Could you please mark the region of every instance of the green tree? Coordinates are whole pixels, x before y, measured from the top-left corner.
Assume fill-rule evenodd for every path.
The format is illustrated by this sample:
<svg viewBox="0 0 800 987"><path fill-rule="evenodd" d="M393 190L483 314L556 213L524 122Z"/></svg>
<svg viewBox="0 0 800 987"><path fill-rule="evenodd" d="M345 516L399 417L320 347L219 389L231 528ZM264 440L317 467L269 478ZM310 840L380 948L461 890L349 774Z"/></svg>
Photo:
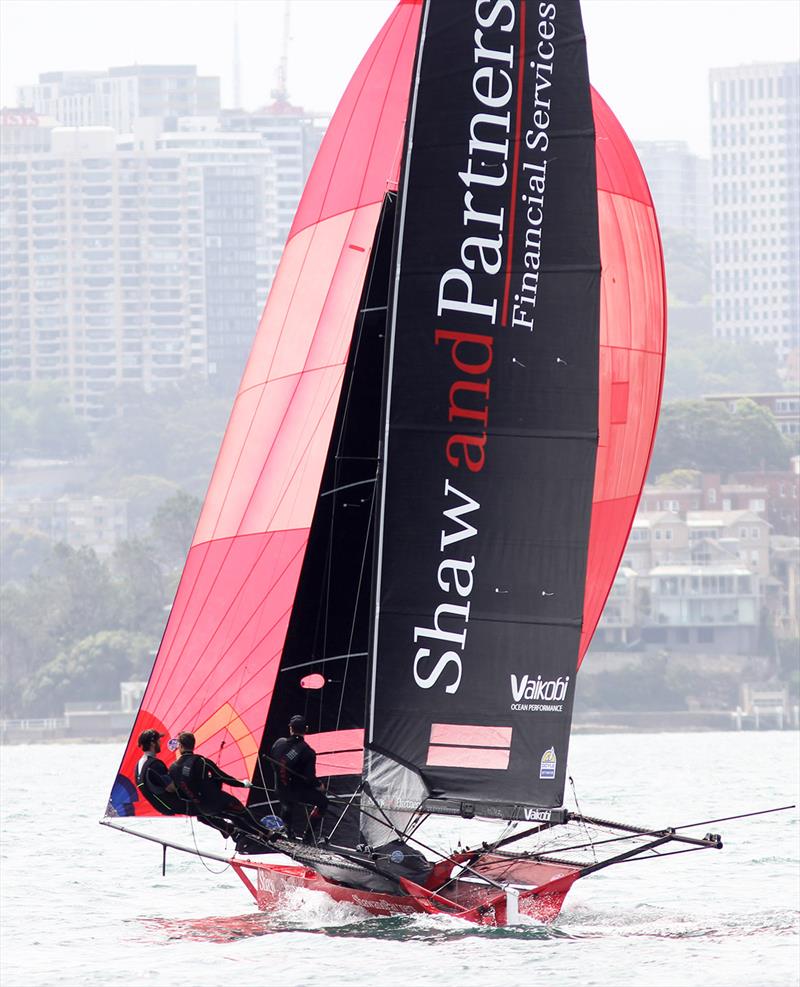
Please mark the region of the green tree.
<svg viewBox="0 0 800 987"><path fill-rule="evenodd" d="M665 228L662 232L662 243L664 251L666 278L670 298L691 305L699 304L711 291L710 252L708 247L695 240L691 235L684 232Z"/></svg>
<svg viewBox="0 0 800 987"><path fill-rule="evenodd" d="M701 401L680 401L665 405L662 410L651 467L652 475L679 469L691 469L726 474L733 471L764 468L784 469L788 466L789 449L769 411L749 400L741 400L732 413L721 404Z"/></svg>
<svg viewBox="0 0 800 987"><path fill-rule="evenodd" d="M109 417L98 426L92 462L100 475L103 488L109 492L117 492L120 482L130 483L132 477L159 478L199 496L205 491L217 454L230 408L229 401L212 394L207 387L163 388L151 394L129 389L118 392L115 404L109 406Z"/></svg>
<svg viewBox="0 0 800 987"><path fill-rule="evenodd" d="M658 486L674 489L681 489L699 487L701 480L701 475L700 471L691 469L681 469L679 468L658 476L655 481Z"/></svg>
<svg viewBox="0 0 800 987"><path fill-rule="evenodd" d="M116 591L119 601L117 626L129 631L138 631L147 635L149 639L157 641L164 625L165 590L163 577L151 544L140 540L121 542L116 548L111 561L111 570L116 582Z"/></svg>
<svg viewBox="0 0 800 987"><path fill-rule="evenodd" d="M55 708L60 710L67 701L104 701L117 698L120 681L147 677L152 661L151 641L147 635L119 630L92 634L61 650L49 661L45 662L26 683L22 697L26 709L33 715L47 715Z"/></svg>
<svg viewBox="0 0 800 987"><path fill-rule="evenodd" d="M107 565L88 547L73 549L63 544L56 544L50 564L36 573L34 581L52 601L49 615L58 643L67 643L99 631L120 626L120 599Z"/></svg>
<svg viewBox="0 0 800 987"><path fill-rule="evenodd" d="M697 399L706 394L745 393L780 391L783 386L778 376L778 364L774 351L769 347L752 342L715 339L708 335L682 333L669 335L665 380L665 396L668 400Z"/></svg>
<svg viewBox="0 0 800 987"><path fill-rule="evenodd" d="M0 623L0 708L3 716L13 717L24 714L22 695L26 686L40 665L54 654L57 642L46 607L51 600L30 580L25 584L9 582L0 587L0 611L3 619Z"/></svg>
<svg viewBox="0 0 800 987"><path fill-rule="evenodd" d="M0 582L26 580L49 556L52 550L52 542L42 533L13 529L0 534Z"/></svg>
<svg viewBox="0 0 800 987"><path fill-rule="evenodd" d="M0 633L0 678L2 682L3 704L9 716L26 713L23 698L25 683L60 650L89 634L119 626L119 598L107 568L90 548L75 550L60 544L55 546L47 560L23 583L7 583L0 590L0 605L3 617Z"/></svg>
<svg viewBox="0 0 800 987"><path fill-rule="evenodd" d="M32 384L8 384L3 387L0 403L0 446L3 458L8 461L31 456L46 458L69 459L84 455L90 448L88 428L75 414L70 406L65 385L51 382L37 382Z"/></svg>
<svg viewBox="0 0 800 987"><path fill-rule="evenodd" d="M151 538L155 544L158 556L171 566L181 564L187 555L200 511L201 503L199 499L181 490L160 504L150 523Z"/></svg>

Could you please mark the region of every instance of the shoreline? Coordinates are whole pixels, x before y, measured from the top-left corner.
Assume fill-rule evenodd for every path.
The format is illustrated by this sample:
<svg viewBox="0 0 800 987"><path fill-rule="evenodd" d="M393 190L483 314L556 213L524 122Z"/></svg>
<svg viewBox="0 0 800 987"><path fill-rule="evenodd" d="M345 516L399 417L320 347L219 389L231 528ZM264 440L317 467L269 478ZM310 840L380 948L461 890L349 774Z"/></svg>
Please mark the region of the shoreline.
<svg viewBox="0 0 800 987"><path fill-rule="evenodd" d="M684 733L758 731L772 730L783 731L798 731L797 707L783 715L775 712L763 712L758 716L734 710L626 711L579 711L573 719L572 734L649 733ZM13 746L29 744L126 744L131 731L117 732L78 732L62 728L53 729L13 729L4 731L0 738L0 746Z"/></svg>

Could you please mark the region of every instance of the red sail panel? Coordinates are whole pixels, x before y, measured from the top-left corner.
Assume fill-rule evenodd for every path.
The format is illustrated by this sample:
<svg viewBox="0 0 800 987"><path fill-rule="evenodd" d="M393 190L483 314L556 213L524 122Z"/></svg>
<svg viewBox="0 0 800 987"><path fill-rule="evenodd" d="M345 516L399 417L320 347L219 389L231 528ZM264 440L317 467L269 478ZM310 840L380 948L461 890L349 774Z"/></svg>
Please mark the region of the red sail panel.
<svg viewBox="0 0 800 987"><path fill-rule="evenodd" d="M646 475L655 435L663 380L666 345L666 297L662 250L655 212L645 177L631 142L604 100L593 90L593 112L595 120L599 226L602 270L601 285L599 412L599 444L595 476L579 664L588 648L623 554Z"/></svg>
<svg viewBox="0 0 800 987"><path fill-rule="evenodd" d="M155 727L172 738L185 729L195 733L199 750L237 777L252 777L306 547L360 298L386 189L396 184L420 15L420 2L403 2L397 7L360 64L332 120L307 183L263 316L231 415L168 623L107 810L118 815L156 814L135 790L136 738L143 729Z"/></svg>

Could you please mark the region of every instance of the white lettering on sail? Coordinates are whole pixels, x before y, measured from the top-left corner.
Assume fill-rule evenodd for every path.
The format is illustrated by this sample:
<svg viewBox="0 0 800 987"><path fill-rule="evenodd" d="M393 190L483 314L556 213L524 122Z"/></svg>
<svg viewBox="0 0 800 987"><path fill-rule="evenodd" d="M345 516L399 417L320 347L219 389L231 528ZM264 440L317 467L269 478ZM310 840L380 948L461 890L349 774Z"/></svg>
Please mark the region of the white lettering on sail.
<svg viewBox="0 0 800 987"><path fill-rule="evenodd" d="M462 681L462 658L466 643L471 603L468 598L474 586L475 554L465 558L446 558L439 564L436 576L438 586L443 592L454 593L466 603L444 603L438 604L428 627L415 626L413 636L414 644L424 640L447 644L450 649L436 656L428 646L416 649L413 665L414 682L422 689L429 689L438 684L445 673L450 673L441 683L448 694L456 693ZM480 504L451 484L449 479L445 479L444 497L458 496L460 503L444 509L441 515L450 523L440 531L440 549L442 553L453 545L476 536L479 530L463 517L480 509Z"/></svg>
<svg viewBox="0 0 800 987"><path fill-rule="evenodd" d="M450 508L443 511L443 516L460 525L461 530L449 533L442 530L441 537L440 550L443 551L453 543L473 536L477 533L477 529L462 519L462 515L481 508L479 504L450 484L450 480L446 478L444 490L445 496L453 493L459 496L463 502L461 505Z"/></svg>
<svg viewBox="0 0 800 987"><path fill-rule="evenodd" d="M510 674L510 681L513 700L511 711L546 712L563 712L563 701L566 696L569 685L570 677L560 678L553 680L542 680L541 674L534 679L529 676L525 675L518 679L515 674ZM553 705L542 705L543 701Z"/></svg>
<svg viewBox="0 0 800 987"><path fill-rule="evenodd" d="M540 3L538 31L540 40L536 48L537 60L530 62L530 68L535 70L534 100L529 109L532 126L526 130L525 143L529 159L522 162L522 177L527 178L527 190L521 194L527 225L525 232L525 252L523 256L524 271L514 296L511 310L513 326L533 331L540 272L540 262L548 160L545 156L550 146L551 101L548 92L552 84L555 49L552 40L556 34L554 19L557 10L553 3Z"/></svg>
<svg viewBox="0 0 800 987"><path fill-rule="evenodd" d="M497 0L486 10L490 0L476 0L474 11L478 28L474 33L474 60L476 68L472 78L472 92L480 109L472 114L469 123L466 164L458 176L466 188L464 199L463 224L468 229L460 250L462 267L453 267L444 272L439 283L437 313L454 312L489 320L494 327L497 317L498 298L476 298L473 280L467 272L478 269L484 274L494 277L501 271L503 261L505 209L500 207L491 212L483 203L476 207L473 186L477 186L477 196L490 192L495 203L500 189L505 188L509 175L508 163L511 147L512 114L510 108L503 112L485 112L486 108L497 111L513 105L515 83L513 75L500 65L514 69L515 49L507 37L497 36L498 31L507 34L513 30L516 22L516 8L512 0ZM485 34L490 32L496 35L487 42ZM480 284L485 292L484 278Z"/></svg>
<svg viewBox="0 0 800 987"><path fill-rule="evenodd" d="M498 25L500 29L507 32L512 30L516 19L516 12L512 0L495 0L492 8L487 15L481 16L481 8L485 7L492 0L477 0L475 7L475 13L478 23L483 27L490 27L495 25L498 17L504 10L509 15L505 22Z"/></svg>
<svg viewBox="0 0 800 987"><path fill-rule="evenodd" d="M428 648L419 648L414 659L414 679L419 688L428 689L435 685L448 664L454 663L457 669L457 675L455 681L445 686L445 692L452 694L456 692L461 682L462 667L461 656L453 651L446 652L439 657L434 667L424 679L419 672L419 665L422 660L430 657L431 653Z"/></svg>

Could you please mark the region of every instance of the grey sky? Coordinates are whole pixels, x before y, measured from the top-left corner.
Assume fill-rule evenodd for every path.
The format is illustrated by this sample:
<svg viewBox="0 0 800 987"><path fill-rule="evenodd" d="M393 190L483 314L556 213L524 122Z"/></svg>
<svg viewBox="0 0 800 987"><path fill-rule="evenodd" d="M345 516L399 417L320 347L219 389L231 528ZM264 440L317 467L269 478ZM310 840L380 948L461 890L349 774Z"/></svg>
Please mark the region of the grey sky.
<svg viewBox="0 0 800 987"><path fill-rule="evenodd" d="M708 68L756 62L796 60L800 51L800 3L789 0L584 0L583 6L593 83L617 114L633 139L685 139L699 153L708 153ZM281 49L284 0L169 0L3 0L0 9L0 103L15 106L17 86L35 81L40 72L59 69L100 68L133 63L194 63L202 73L222 76L224 104L231 104L234 6L239 8L243 103L252 109L269 101ZM395 0L292 0L289 87L292 101L308 108L332 111L358 60L393 7Z"/></svg>

